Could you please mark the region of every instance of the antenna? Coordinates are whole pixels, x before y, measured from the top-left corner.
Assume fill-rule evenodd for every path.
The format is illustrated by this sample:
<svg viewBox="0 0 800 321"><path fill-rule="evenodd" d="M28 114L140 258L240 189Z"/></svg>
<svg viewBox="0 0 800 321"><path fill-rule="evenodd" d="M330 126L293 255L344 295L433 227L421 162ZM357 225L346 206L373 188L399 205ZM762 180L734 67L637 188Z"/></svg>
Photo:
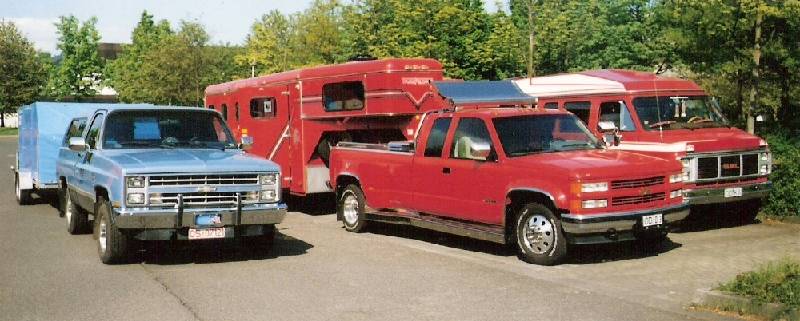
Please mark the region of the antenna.
<svg viewBox="0 0 800 321"><path fill-rule="evenodd" d="M659 74L664 72L663 64L659 64L658 69L654 72L653 83L655 95L656 104L657 118L657 122L659 123L659 137L661 142L663 142L663 124L660 124L662 122L660 114L660 106L658 89L656 80L657 80Z"/></svg>

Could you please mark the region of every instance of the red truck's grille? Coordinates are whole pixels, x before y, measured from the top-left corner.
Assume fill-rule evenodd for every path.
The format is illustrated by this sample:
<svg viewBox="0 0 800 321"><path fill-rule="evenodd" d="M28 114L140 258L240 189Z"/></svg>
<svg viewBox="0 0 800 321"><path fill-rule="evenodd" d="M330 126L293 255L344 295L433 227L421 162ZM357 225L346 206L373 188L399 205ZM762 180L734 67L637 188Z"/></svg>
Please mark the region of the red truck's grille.
<svg viewBox="0 0 800 321"><path fill-rule="evenodd" d="M665 199L665 192L659 192L657 193L649 194L634 196L621 196L612 198L612 206L630 205L635 204L640 204L658 201Z"/></svg>
<svg viewBox="0 0 800 321"><path fill-rule="evenodd" d="M249 185L258 184L258 174L234 174L232 175L192 175L170 176L151 176L149 180L149 186L181 186L204 185Z"/></svg>
<svg viewBox="0 0 800 321"><path fill-rule="evenodd" d="M754 175L758 173L758 154L733 154L728 155L705 157L699 157L697 161L698 179L702 179L730 178L742 176Z"/></svg>
<svg viewBox="0 0 800 321"><path fill-rule="evenodd" d="M664 176L658 176L656 177L652 177L639 179L627 180L617 180L611 182L611 189L615 189L634 188L652 186L656 185L660 185L664 183Z"/></svg>

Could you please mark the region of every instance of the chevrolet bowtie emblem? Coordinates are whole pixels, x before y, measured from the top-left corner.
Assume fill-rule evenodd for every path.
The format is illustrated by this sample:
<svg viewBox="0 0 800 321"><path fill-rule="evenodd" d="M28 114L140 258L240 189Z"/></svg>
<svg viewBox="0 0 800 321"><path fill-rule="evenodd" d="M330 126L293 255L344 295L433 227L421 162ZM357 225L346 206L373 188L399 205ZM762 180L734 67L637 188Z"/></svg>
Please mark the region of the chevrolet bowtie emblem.
<svg viewBox="0 0 800 321"><path fill-rule="evenodd" d="M213 186L203 185L205 186L200 186L197 191L203 193L214 192L218 189L217 188Z"/></svg>

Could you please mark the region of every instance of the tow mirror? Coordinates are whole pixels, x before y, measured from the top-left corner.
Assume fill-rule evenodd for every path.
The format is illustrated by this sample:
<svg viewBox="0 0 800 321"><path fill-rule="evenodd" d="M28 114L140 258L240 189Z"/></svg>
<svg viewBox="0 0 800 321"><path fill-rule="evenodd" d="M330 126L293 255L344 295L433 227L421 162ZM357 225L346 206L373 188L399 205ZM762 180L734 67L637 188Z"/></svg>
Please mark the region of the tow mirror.
<svg viewBox="0 0 800 321"><path fill-rule="evenodd" d="M599 121L598 124L599 131L602 133L602 137L604 142L606 146L615 146L619 145L621 138L619 131L617 127L613 121Z"/></svg>
<svg viewBox="0 0 800 321"><path fill-rule="evenodd" d="M397 152L401 152L405 153L412 152L414 148L414 143L411 141L394 141L388 143L388 147L389 151Z"/></svg>
<svg viewBox="0 0 800 321"><path fill-rule="evenodd" d="M483 142L471 141L469 147L470 151L469 158L474 160L485 161L489 160L492 153L492 149L490 143Z"/></svg>
<svg viewBox="0 0 800 321"><path fill-rule="evenodd" d="M254 140L253 137L247 136L243 136L241 139L241 144L240 142L239 148L243 150L247 150L251 149L253 144L254 144Z"/></svg>
<svg viewBox="0 0 800 321"><path fill-rule="evenodd" d="M89 148L88 147L84 138L82 137L73 137L69 138L69 149L73 151L80 152L84 151Z"/></svg>

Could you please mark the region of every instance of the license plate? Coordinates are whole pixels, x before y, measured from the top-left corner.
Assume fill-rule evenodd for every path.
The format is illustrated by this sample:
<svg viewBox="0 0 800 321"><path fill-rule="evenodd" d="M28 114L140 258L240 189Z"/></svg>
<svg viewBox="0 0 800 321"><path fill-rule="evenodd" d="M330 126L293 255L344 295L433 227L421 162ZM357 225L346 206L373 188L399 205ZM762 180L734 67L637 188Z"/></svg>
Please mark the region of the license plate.
<svg viewBox="0 0 800 321"><path fill-rule="evenodd" d="M742 189L741 187L738 187L734 188L725 188L724 191L724 196L725 198L736 197L741 197L742 195Z"/></svg>
<svg viewBox="0 0 800 321"><path fill-rule="evenodd" d="M656 214L652 215L642 216L642 226L645 227L657 225L661 225L663 222L663 215L661 214Z"/></svg>
<svg viewBox="0 0 800 321"><path fill-rule="evenodd" d="M189 240L210 239L221 238L225 238L225 227L219 228L212 228L200 229L190 228L188 234Z"/></svg>

